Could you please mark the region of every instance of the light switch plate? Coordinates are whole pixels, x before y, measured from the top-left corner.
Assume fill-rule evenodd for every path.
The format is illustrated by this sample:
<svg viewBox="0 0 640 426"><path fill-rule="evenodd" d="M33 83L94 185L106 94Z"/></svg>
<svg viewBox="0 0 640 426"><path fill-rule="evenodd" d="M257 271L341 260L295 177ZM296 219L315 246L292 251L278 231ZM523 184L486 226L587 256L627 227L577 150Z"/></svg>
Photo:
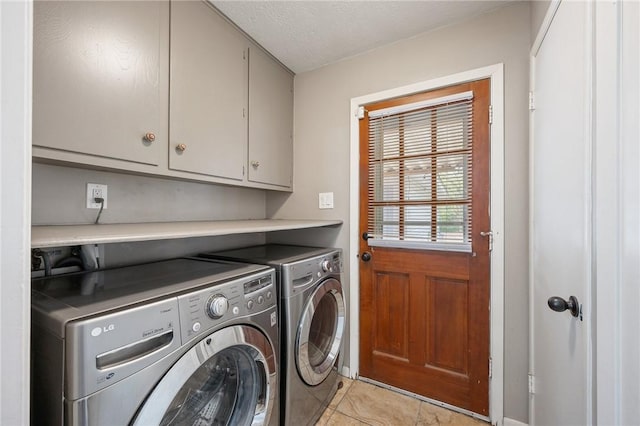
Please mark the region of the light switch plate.
<svg viewBox="0 0 640 426"><path fill-rule="evenodd" d="M333 193L334 192L327 192L325 193L319 193L319 209L330 209L334 208Z"/></svg>

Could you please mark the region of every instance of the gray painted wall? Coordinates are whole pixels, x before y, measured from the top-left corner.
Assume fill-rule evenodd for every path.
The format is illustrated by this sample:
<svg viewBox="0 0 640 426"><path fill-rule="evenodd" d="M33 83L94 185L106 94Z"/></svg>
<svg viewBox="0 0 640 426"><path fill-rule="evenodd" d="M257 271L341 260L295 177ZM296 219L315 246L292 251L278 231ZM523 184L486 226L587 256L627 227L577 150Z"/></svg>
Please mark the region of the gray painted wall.
<svg viewBox="0 0 640 426"><path fill-rule="evenodd" d="M103 257L102 266L115 267L185 256L197 255L198 253L216 251L263 244L265 243L265 233L260 233L211 237L189 238L168 240L113 244L105 244L101 253Z"/></svg>
<svg viewBox="0 0 640 426"><path fill-rule="evenodd" d="M349 198L358 194L349 194L350 98L503 62L505 67L505 176L505 253L505 416L524 422L528 419L528 197L528 90L530 34L531 19L529 2L518 2L485 15L386 46L317 70L296 75L295 82L294 157L294 192L290 194L268 193L267 198L267 217L292 218L342 219L344 224L335 237L335 245L345 252L345 268L349 266L357 253L349 253ZM318 192L334 192L335 209L318 210Z"/></svg>
<svg viewBox="0 0 640 426"><path fill-rule="evenodd" d="M535 0L531 2L531 42L534 42L540 27L545 17L551 2L550 0Z"/></svg>
<svg viewBox="0 0 640 426"><path fill-rule="evenodd" d="M32 198L33 208L32 219L33 225L78 224L86 224L93 223L99 210L86 208L86 183L108 184L108 208L104 210L99 223L129 223L175 221L252 219L265 219L265 190L242 188L123 174L119 173L65 167L35 163L33 167L33 183Z"/></svg>
<svg viewBox="0 0 640 426"><path fill-rule="evenodd" d="M100 223L125 223L181 221L256 219L265 219L265 190L230 187L212 184L206 184L75 168L35 163L33 167L32 214L32 224L37 225L68 224L85 224L94 222L99 210L86 208L86 182L108 184L108 208L101 214ZM115 244L101 245L101 265L111 267L196 254L203 251L219 250L265 243L265 233L250 234Z"/></svg>

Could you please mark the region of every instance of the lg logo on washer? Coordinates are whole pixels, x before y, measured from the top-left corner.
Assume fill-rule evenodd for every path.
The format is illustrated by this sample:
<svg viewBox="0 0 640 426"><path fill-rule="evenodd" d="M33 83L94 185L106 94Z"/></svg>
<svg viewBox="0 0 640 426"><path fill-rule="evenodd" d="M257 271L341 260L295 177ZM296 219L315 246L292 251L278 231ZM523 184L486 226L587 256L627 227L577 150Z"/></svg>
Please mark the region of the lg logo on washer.
<svg viewBox="0 0 640 426"><path fill-rule="evenodd" d="M105 333L112 331L116 328L114 324L110 324L110 325L103 327L96 327L91 330L91 336L96 337L100 335L104 332Z"/></svg>

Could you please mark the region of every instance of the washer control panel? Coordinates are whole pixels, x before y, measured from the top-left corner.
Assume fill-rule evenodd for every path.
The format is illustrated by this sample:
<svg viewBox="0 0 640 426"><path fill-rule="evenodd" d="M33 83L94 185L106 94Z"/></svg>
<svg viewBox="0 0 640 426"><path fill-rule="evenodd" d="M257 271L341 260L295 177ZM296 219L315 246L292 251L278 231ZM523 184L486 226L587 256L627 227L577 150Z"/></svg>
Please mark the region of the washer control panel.
<svg viewBox="0 0 640 426"><path fill-rule="evenodd" d="M179 313L183 344L201 334L207 332L213 327L218 327L226 323L273 308L276 304L275 289L275 269L270 269L240 278L220 283L213 283L204 289L178 296Z"/></svg>
<svg viewBox="0 0 640 426"><path fill-rule="evenodd" d="M291 297L312 287L319 281L332 277L338 279L343 270L342 259L342 253L338 248L325 254L309 258L289 264L283 265L282 272L282 284L280 297L284 299Z"/></svg>
<svg viewBox="0 0 640 426"><path fill-rule="evenodd" d="M244 288L245 304L247 309L251 312L255 310L258 311L262 310L266 306L272 306L275 302L275 290L274 277L270 276L264 276L245 283Z"/></svg>
<svg viewBox="0 0 640 426"><path fill-rule="evenodd" d="M214 319L218 319L224 316L224 314L228 311L229 307L229 301L224 294L216 294L211 296L207 302L206 301L205 311L210 318Z"/></svg>
<svg viewBox="0 0 640 426"><path fill-rule="evenodd" d="M321 272L328 273L338 273L342 272L341 258L340 253L336 253L332 255L324 258L320 262L320 268Z"/></svg>

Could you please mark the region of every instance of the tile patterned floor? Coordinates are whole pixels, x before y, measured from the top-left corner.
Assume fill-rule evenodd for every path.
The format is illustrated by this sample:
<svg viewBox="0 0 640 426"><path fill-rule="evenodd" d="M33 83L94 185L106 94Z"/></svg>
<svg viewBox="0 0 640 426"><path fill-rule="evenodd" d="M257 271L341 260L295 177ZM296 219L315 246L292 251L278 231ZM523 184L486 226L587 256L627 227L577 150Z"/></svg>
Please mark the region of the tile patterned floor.
<svg viewBox="0 0 640 426"><path fill-rule="evenodd" d="M451 411L435 405L364 382L342 378L344 386L340 389L323 415L316 424L316 426L329 426L338 425L343 426L360 425L383 426L381 425L400 426L408 425L423 426L454 425L467 426L488 426L489 424L471 417Z"/></svg>

